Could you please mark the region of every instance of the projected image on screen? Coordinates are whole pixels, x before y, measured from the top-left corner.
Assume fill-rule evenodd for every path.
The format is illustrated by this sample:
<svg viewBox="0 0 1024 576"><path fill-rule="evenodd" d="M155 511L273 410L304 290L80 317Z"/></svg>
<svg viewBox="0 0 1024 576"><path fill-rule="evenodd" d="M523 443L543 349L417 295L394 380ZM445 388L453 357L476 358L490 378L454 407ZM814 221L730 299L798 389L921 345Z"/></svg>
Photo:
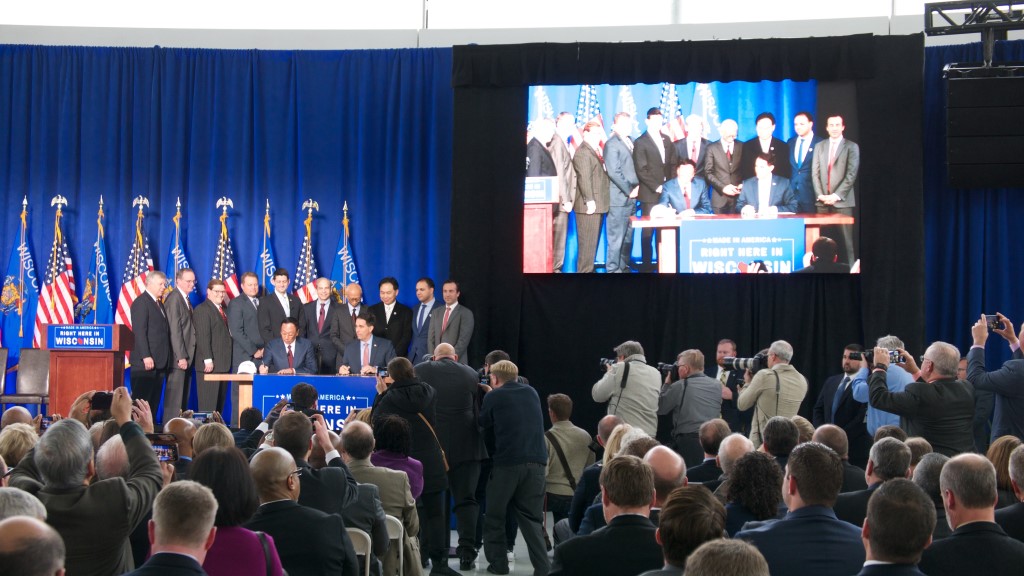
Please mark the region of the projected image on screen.
<svg viewBox="0 0 1024 576"><path fill-rule="evenodd" d="M854 236L860 149L849 137L852 122L840 111L850 109L853 96L834 89L823 90L815 81L764 82L557 86L531 86L526 134L524 209L524 273L797 273L857 273L860 267Z"/></svg>

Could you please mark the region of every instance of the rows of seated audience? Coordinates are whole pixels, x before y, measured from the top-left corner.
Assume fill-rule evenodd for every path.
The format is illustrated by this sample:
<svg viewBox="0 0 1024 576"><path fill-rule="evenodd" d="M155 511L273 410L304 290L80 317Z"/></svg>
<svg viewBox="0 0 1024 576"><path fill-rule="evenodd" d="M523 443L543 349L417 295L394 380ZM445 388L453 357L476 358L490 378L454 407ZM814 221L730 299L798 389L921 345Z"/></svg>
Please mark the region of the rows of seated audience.
<svg viewBox="0 0 1024 576"><path fill-rule="evenodd" d="M151 406L118 387L107 410L93 410L91 392L78 397L66 418L54 413L48 429L24 407L9 407L0 420L0 574L120 575L128 574L291 575L453 575L486 567L489 573L508 575L517 533L525 540L534 575L875 575L1019 574L1024 567L1024 451L1013 407L1021 340L1006 321L992 330L1007 339L1015 358L993 372L985 372L983 353L989 328L979 319L964 375L957 376L960 352L941 342L930 345L919 363L891 336L873 350L851 345L844 350L841 374L824 385L812 421L794 413L809 386L792 364L792 346L778 340L760 354L763 364L739 371L719 354L716 367L705 367L703 353L686 349L665 373L647 365L640 343L624 342L591 394L609 407L592 436L572 423L573 398L551 393L544 409L536 391L503 351L489 353L480 374L460 362L451 344L439 344L431 358L416 366L401 356L390 361L371 408L350 413L340 433L330 430L317 407L319 391L302 382L265 415L252 406L241 412L238 429L230 429L217 412L205 423L186 411L156 431ZM984 446L974 446L974 390L991 389L997 416ZM652 425L658 414L672 420L672 436L657 438ZM153 444L173 443L174 459L162 459ZM399 533L389 532L388 521L402 524Z"/></svg>

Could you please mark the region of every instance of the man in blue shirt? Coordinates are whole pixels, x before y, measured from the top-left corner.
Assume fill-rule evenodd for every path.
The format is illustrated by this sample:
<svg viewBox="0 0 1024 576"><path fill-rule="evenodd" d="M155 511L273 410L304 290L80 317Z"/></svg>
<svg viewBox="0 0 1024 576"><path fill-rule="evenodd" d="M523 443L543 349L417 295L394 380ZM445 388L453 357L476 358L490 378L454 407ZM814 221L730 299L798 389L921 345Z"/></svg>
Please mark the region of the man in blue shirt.
<svg viewBox="0 0 1024 576"><path fill-rule="evenodd" d="M867 413L867 430L869 435L873 436L878 428L885 425L892 425L900 427L900 416L877 409L868 404ZM907 385L915 381L915 377L901 367L890 362L886 375L886 382L889 392L903 392ZM870 362L865 360L861 368L854 377L851 383L854 399L859 402L868 403L869 393L868 381L869 371L867 367ZM892 335L882 336L877 341L876 346L892 351L905 349L905 345L901 339Z"/></svg>

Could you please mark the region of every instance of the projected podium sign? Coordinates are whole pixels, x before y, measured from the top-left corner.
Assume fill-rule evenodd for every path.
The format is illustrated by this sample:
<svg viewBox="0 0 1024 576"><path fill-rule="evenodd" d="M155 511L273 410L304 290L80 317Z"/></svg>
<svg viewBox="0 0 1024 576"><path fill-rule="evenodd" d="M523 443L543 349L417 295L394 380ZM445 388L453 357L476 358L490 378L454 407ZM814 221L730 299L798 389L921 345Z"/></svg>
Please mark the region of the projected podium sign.
<svg viewBox="0 0 1024 576"><path fill-rule="evenodd" d="M804 220L797 218L781 219L712 221L706 220L683 221L680 226L678 271L688 273L742 273L746 272L791 273L801 268L804 251L805 231Z"/></svg>

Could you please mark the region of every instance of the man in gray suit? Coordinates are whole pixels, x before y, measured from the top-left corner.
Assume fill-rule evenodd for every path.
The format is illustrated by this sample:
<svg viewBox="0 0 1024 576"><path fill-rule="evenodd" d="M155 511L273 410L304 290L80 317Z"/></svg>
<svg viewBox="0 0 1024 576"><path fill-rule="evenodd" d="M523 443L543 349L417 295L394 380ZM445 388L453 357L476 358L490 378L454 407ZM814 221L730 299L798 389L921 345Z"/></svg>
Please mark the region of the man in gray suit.
<svg viewBox="0 0 1024 576"><path fill-rule="evenodd" d="M232 366L232 342L228 325L228 319L223 304L226 293L224 282L218 279L213 279L208 282L205 300L195 308L193 315L196 337L196 357L199 363L196 368L199 401L198 406L200 411L223 411L227 387L227 382L213 382L207 383L205 379L207 374L227 374Z"/></svg>
<svg viewBox="0 0 1024 576"><path fill-rule="evenodd" d="M818 214L840 214L852 216L855 205L855 184L859 168L859 145L842 137L845 129L843 118L838 115L827 117L826 129L830 137L815 145L812 172L812 180L817 201L816 206ZM851 267L854 262L853 229L852 225L843 225L841 229L847 262Z"/></svg>
<svg viewBox="0 0 1024 576"><path fill-rule="evenodd" d="M192 308L187 295L192 292L196 279L194 271L189 268L181 268L176 272L174 285L164 297L164 306L170 330L170 338L173 357L171 371L167 378L167 385L163 400L163 418L166 422L188 408L192 366L194 362L196 346L196 334L193 322Z"/></svg>
<svg viewBox="0 0 1024 576"><path fill-rule="evenodd" d="M567 112L561 112L556 119L556 132L549 144L549 149L555 165L559 187L559 202L553 224L553 270L556 274L562 271L568 224L568 214L572 211L577 192L577 185L576 174L572 164L573 152L569 140L577 134L577 129L572 115ZM431 351L435 345L430 345Z"/></svg>
<svg viewBox="0 0 1024 576"><path fill-rule="evenodd" d="M473 313L458 301L460 294L459 285L454 279L447 279L442 286L442 294L445 304L444 308L437 308L431 312L428 339L428 348L433 351L442 342L452 344L460 362L468 365L468 346L473 334L474 324L474 318Z"/></svg>
<svg viewBox="0 0 1024 576"><path fill-rule="evenodd" d="M253 272L247 272L242 275L241 284L243 294L233 299L227 307L228 323L233 342L231 372L236 373L240 364L246 361L251 361L259 364L263 357L265 344L259 328L258 317L258 303L257 295L260 287L258 277ZM232 407L238 406L238 382L232 382L231 387Z"/></svg>
<svg viewBox="0 0 1024 576"><path fill-rule="evenodd" d="M636 214L636 198L638 194L639 183L632 157L633 143L629 135L632 131L632 117L627 113L621 112L615 115L612 127L613 134L605 144L604 150L607 175L610 181L610 199L607 220L607 253L606 272L611 273L628 272L632 247L632 231L630 225L630 217Z"/></svg>

